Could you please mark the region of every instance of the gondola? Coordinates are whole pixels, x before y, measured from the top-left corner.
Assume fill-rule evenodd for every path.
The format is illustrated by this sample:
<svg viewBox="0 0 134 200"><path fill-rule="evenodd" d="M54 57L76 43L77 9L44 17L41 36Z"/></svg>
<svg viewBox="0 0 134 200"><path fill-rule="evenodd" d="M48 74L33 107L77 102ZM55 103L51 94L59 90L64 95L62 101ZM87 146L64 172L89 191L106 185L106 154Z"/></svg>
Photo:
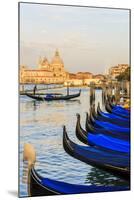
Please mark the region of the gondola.
<svg viewBox="0 0 134 200"><path fill-rule="evenodd" d="M96 134L88 133L88 139L87 137L88 143L89 145L93 145L100 148L106 150L104 149L111 151L111 152L115 152L117 154L119 153L128 155L129 157L130 151L130 145L128 141L124 141L120 139L116 139L112 137L103 135L102 133L98 134L94 135Z"/></svg>
<svg viewBox="0 0 134 200"><path fill-rule="evenodd" d="M115 114L118 116L124 117L125 118L130 119L130 114L127 114L122 112L118 110L115 110L110 107L108 103L106 103L105 106L106 111L110 113Z"/></svg>
<svg viewBox="0 0 134 200"><path fill-rule="evenodd" d="M122 105L118 104L114 101L113 100L109 95L106 101L109 105L111 108L112 109L119 110L120 111L128 114L130 112L127 108L126 110Z"/></svg>
<svg viewBox="0 0 134 200"><path fill-rule="evenodd" d="M40 101L44 101L44 97L43 97L39 95L37 95L39 96L35 95L29 93L26 93L26 97L27 96L35 100Z"/></svg>
<svg viewBox="0 0 134 200"><path fill-rule="evenodd" d="M110 130L111 129L107 129L103 127L102 129L101 127L101 133L104 133L102 134L110 136L120 139L130 141L130 134L123 134L119 132ZM94 126L88 115L88 113L86 113L86 120L85 127L87 132L96 133L94 134L99 134L100 132L100 128L98 128L94 127Z"/></svg>
<svg viewBox="0 0 134 200"><path fill-rule="evenodd" d="M27 166L29 167L28 174L28 195L33 197L34 196L46 196L51 195L70 194L88 193L97 192L101 192L116 191L120 191L129 190L129 186L104 186L88 185L84 185L72 184L64 182L51 179L42 177L42 176L38 174L38 173L35 169L35 163L36 157L32 156L35 155L34 148L30 145L28 143L28 148L24 148L25 154L27 156L23 157L24 162L25 161L28 161L29 165Z"/></svg>
<svg viewBox="0 0 134 200"><path fill-rule="evenodd" d="M80 96L81 92L81 90L79 90L79 92L75 94L65 95L47 95L44 97L34 95L30 94L27 93L26 95L31 98L35 100L42 101L46 101L61 100L68 100L76 98Z"/></svg>
<svg viewBox="0 0 134 200"><path fill-rule="evenodd" d="M99 148L104 149L115 152L116 153L124 153L128 154L130 151L130 145L129 141L126 141L109 136L101 133L95 133L87 132L81 127L80 120L80 116L81 115L77 114L76 132L76 135L79 140L84 143L91 146L97 146Z"/></svg>
<svg viewBox="0 0 134 200"><path fill-rule="evenodd" d="M130 110L126 109L123 107L117 104L118 105L114 105L111 101L108 101L108 103L111 108L112 109L120 111L126 114L130 114Z"/></svg>
<svg viewBox="0 0 134 200"><path fill-rule="evenodd" d="M97 113L98 115L104 117L102 116L110 118L114 120L119 120L123 122L124 123L129 123L130 121L131 120L117 115L115 114L104 112L101 110L99 102L97 108Z"/></svg>
<svg viewBox="0 0 134 200"><path fill-rule="evenodd" d="M76 129L75 132L78 139L82 142L86 144L88 144L87 135L88 137L88 132L84 130L81 126L80 121L80 114L77 113L76 115L77 117Z"/></svg>
<svg viewBox="0 0 134 200"><path fill-rule="evenodd" d="M94 127L102 129L108 129L114 132L116 132L124 134L130 134L130 127L125 128L111 123L97 120L95 120L92 114L92 112L90 112L90 119L91 123L95 126Z"/></svg>
<svg viewBox="0 0 134 200"><path fill-rule="evenodd" d="M65 126L64 125L63 132L63 146L66 152L73 157L84 162L88 164L104 170L109 172L117 176L119 176L125 179L129 179L130 177L130 165L129 156L121 155L116 155L105 150L105 151L98 149L94 147L84 146L76 144L70 140L67 134Z"/></svg>
<svg viewBox="0 0 134 200"><path fill-rule="evenodd" d="M117 125L121 126L122 127L126 128L130 126L130 122L129 121L121 120L117 118L116 117L116 121L114 117L114 120L112 117L108 116L97 115L96 110L95 112L95 107L92 107L91 111L92 113L93 118L96 120L107 122Z"/></svg>
<svg viewBox="0 0 134 200"><path fill-rule="evenodd" d="M55 195L74 194L86 193L101 192L120 191L129 190L129 186L105 186L87 185L80 185L68 183L47 178L41 177L36 171L33 166L33 168L30 171L29 178L30 176L29 194L29 196L44 196Z"/></svg>
<svg viewBox="0 0 134 200"><path fill-rule="evenodd" d="M112 111L120 112L122 114L126 115L130 115L130 111L129 111L126 109L118 105L117 106L113 106L112 109ZM109 104L109 106L110 106L110 105Z"/></svg>

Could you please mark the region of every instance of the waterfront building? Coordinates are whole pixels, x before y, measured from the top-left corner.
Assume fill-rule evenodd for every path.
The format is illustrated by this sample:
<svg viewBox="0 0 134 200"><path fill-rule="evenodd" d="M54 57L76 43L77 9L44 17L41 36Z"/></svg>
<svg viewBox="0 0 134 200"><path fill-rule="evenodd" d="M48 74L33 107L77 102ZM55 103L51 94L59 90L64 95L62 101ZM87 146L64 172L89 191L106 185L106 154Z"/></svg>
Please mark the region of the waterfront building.
<svg viewBox="0 0 134 200"><path fill-rule="evenodd" d="M77 78L75 73L69 73L69 79L76 79Z"/></svg>
<svg viewBox="0 0 134 200"><path fill-rule="evenodd" d="M42 58L40 56L38 64L38 69L43 69L50 70L51 72L51 67L46 57Z"/></svg>
<svg viewBox="0 0 134 200"><path fill-rule="evenodd" d="M101 78L94 78L90 79L84 79L84 85L88 85L88 86L93 83L93 84L98 85L99 85L103 82L99 79Z"/></svg>
<svg viewBox="0 0 134 200"><path fill-rule="evenodd" d="M64 64L61 58L60 57L59 52L56 50L55 54L50 63L49 62L45 56L45 58L41 58L41 56L39 60L38 66L36 69L30 68L26 66L21 66L20 69L20 83L31 83L38 84L45 83L43 84L60 83L64 83L65 80L69 78L68 72L66 72L64 68Z"/></svg>
<svg viewBox="0 0 134 200"><path fill-rule="evenodd" d="M114 79L116 79L116 76L120 75L120 74L126 70L129 66L128 64L119 64L116 66L114 66L109 69L109 78Z"/></svg>
<svg viewBox="0 0 134 200"><path fill-rule="evenodd" d="M75 74L73 73L69 73L69 79L64 82L64 85L67 86L67 85L74 86L88 85L88 86L92 83L96 84L94 85L98 85L102 84L102 83L105 78L105 76L101 74L95 75L91 74L93 73L87 72L79 72Z"/></svg>
<svg viewBox="0 0 134 200"><path fill-rule="evenodd" d="M84 85L90 85L91 81L92 82L96 84L100 83L100 81L104 79L104 76L102 74L94 75L93 74L89 72L85 72L69 73L65 70L64 65L64 63L57 49L55 53L55 54L50 63L46 57L40 57L39 60L37 67L38 68L32 68L25 66L21 66L20 69L20 83L25 84L25 83L38 84L51 84L55 83L56 84L61 83L65 85L77 86Z"/></svg>
<svg viewBox="0 0 134 200"><path fill-rule="evenodd" d="M89 72L78 72L76 75L77 78L80 79L92 79L93 78L93 74Z"/></svg>
<svg viewBox="0 0 134 200"><path fill-rule="evenodd" d="M68 79L68 80L64 82L64 86L82 86L83 84L83 80L75 78L71 78L73 79Z"/></svg>
<svg viewBox="0 0 134 200"><path fill-rule="evenodd" d="M84 79L88 79L93 78L93 74L89 72L77 72L79 73L74 74L76 73L69 73L69 79L79 79L83 80Z"/></svg>
<svg viewBox="0 0 134 200"><path fill-rule="evenodd" d="M105 77L103 74L96 74L98 75L93 75L94 80L95 79L98 79L102 81L106 79L106 75Z"/></svg>
<svg viewBox="0 0 134 200"><path fill-rule="evenodd" d="M101 85L102 83L102 81L98 78L89 78L85 79L71 78L73 79L69 79L63 83L65 84L63 85L68 86L66 85L71 86L82 86L83 85L88 86L92 83L94 83L96 85Z"/></svg>

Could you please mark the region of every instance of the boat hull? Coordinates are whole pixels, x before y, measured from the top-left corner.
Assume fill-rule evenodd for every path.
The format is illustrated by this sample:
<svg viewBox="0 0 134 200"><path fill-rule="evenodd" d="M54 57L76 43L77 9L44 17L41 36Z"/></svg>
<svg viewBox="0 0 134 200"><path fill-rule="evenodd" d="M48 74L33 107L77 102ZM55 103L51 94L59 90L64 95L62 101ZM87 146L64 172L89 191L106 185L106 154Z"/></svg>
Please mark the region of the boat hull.
<svg viewBox="0 0 134 200"><path fill-rule="evenodd" d="M112 158L110 154L108 152L104 151L100 153L93 152L93 148L92 150L88 146L88 150L83 150L83 147L80 146L82 145L78 145L71 141L68 136L66 131L64 127L63 134L63 146L66 152L73 157L84 162L88 164L99 168L104 170L121 177L125 179L129 179L130 178L130 174L129 165L130 165L129 161L129 157L125 156L118 156L116 157L113 153L113 159L117 158L116 162L112 162L115 163L113 165L110 163L112 163L111 159L109 157L107 160L107 156ZM104 156L102 155L106 153L107 155ZM94 147L95 151L97 150ZM105 159L105 162L102 161ZM120 162L122 162L123 161L122 165ZM90 149L91 151L90 153Z"/></svg>
<svg viewBox="0 0 134 200"><path fill-rule="evenodd" d="M67 183L65 182L57 181L50 179L44 178L39 176L34 168L34 167L30 170L29 175L29 196L31 197L40 196L44 196L61 195L76 194L85 193L102 192L119 191L123 191L128 190L131 188L128 186L105 186L87 185L80 185ZM45 184L41 183L44 182L45 182ZM51 184L51 189L50 187ZM47 184L48 182L48 186ZM56 188L58 189L55 189Z"/></svg>
<svg viewBox="0 0 134 200"><path fill-rule="evenodd" d="M40 101L49 101L64 100L68 100L76 98L80 96L81 92L81 91L80 89L79 93L70 95L62 96L57 95L59 96L45 97L36 96L31 94L26 94L27 96L35 100Z"/></svg>

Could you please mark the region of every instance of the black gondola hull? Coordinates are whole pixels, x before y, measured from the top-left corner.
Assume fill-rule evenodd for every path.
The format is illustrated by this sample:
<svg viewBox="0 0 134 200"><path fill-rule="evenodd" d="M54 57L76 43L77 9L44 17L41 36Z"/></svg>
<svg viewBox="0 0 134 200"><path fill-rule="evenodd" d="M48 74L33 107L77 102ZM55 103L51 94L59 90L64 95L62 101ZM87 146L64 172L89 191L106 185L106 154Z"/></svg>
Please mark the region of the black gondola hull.
<svg viewBox="0 0 134 200"><path fill-rule="evenodd" d="M49 196L53 195L57 195L61 194L53 190L48 188L49 187L44 187L40 182L38 179L38 177L35 170L34 169L33 167L29 172L29 183L28 188L29 186L28 190L29 196Z"/></svg>
<svg viewBox="0 0 134 200"><path fill-rule="evenodd" d="M108 164L104 164L97 162L97 159L96 161L86 157L87 156L82 156L82 155L76 152L74 147L76 144L71 141L68 137L66 132L64 128L63 135L63 146L66 152L73 157L84 162L88 164L99 168L103 170L105 170L113 174L123 178L125 179L129 179L130 177L130 173L129 169L127 169L120 167L113 166Z"/></svg>
<svg viewBox="0 0 134 200"><path fill-rule="evenodd" d="M50 98L46 97L43 97L37 96L30 94L26 94L27 96L35 100L40 101L49 101L64 100L68 100L76 98L80 96L81 92L81 91L80 89L79 93L70 95L61 96L57 95L59 96L48 97Z"/></svg>

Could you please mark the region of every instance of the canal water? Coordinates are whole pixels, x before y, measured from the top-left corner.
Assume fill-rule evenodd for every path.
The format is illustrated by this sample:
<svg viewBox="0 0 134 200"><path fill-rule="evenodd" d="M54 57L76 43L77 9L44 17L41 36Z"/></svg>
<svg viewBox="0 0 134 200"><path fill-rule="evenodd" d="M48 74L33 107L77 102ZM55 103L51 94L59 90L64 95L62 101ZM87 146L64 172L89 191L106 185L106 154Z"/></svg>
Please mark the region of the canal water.
<svg viewBox="0 0 134 200"><path fill-rule="evenodd" d="M86 112L88 112L90 107L89 100L89 87L85 88L82 88L81 96L73 100L68 101L38 102L31 99L26 96L20 96L20 134L19 132L20 140L19 154L20 156L20 181L20 187L19 185L20 193L20 197L24 197L28 195L27 190L27 184L23 177L24 173L23 152L23 148L25 143L31 143L35 147L37 155L37 161L35 167L39 174L45 177L76 184L83 184L110 185L124 185L128 184L128 183L110 174L91 166L84 163L74 158L69 155L64 151L62 142L63 138L63 133L62 126L66 124L67 131L70 138L75 142L84 145L77 139L75 135L76 117L76 113L80 113L81 117L81 123L83 128L85 128L85 124ZM61 89L48 90L44 92L56 92L66 94L66 88L59 88ZM96 90L96 103L99 101L101 104L101 90ZM80 88L70 88L70 93L77 93Z"/></svg>

